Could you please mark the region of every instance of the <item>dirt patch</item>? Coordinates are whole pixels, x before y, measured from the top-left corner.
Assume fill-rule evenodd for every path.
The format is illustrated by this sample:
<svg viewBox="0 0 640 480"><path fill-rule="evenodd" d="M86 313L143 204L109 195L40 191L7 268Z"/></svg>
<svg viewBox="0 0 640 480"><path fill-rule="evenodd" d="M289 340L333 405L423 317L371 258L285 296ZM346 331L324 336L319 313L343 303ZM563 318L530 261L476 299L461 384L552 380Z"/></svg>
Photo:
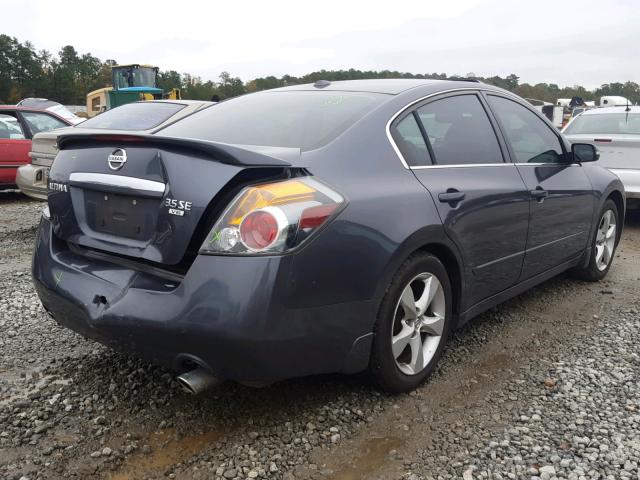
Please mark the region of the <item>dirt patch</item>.
<svg viewBox="0 0 640 480"><path fill-rule="evenodd" d="M223 433L213 430L190 436L180 436L174 428L153 432L147 437L146 444L150 449L149 453L141 452L127 458L117 471L107 476L108 480L135 480L148 477L152 474L163 473L166 468L185 461L220 439Z"/></svg>

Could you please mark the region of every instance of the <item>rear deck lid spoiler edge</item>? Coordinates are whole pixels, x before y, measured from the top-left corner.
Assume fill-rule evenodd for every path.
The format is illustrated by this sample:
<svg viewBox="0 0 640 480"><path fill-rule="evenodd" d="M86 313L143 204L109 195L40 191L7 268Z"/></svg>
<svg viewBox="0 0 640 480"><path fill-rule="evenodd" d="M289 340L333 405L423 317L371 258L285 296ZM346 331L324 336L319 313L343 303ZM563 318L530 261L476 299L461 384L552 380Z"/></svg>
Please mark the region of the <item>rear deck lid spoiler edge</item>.
<svg viewBox="0 0 640 480"><path fill-rule="evenodd" d="M206 155L219 162L238 166L255 167L265 166L288 167L296 164L302 154L298 148L238 145L202 140L179 137L170 137L146 134L124 135L120 134L73 133L60 135L58 139L58 149L63 150L78 145L86 146L92 143L116 143L121 148L131 145L142 144L146 146L182 148L198 152Z"/></svg>

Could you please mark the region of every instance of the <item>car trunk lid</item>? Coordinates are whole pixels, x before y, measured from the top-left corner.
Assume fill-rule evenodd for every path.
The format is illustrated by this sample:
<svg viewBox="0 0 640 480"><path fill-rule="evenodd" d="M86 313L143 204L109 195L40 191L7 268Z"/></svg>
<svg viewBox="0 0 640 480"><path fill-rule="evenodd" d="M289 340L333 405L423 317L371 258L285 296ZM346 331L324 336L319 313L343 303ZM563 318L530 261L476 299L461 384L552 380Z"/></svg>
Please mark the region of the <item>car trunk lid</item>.
<svg viewBox="0 0 640 480"><path fill-rule="evenodd" d="M60 150L50 172L48 201L54 233L63 240L82 247L167 265L177 265L189 250L198 247L197 234L205 235L210 216L225 205L244 182L253 182L283 174L299 156L300 150L241 146L150 136L76 135L62 135L58 140Z"/></svg>

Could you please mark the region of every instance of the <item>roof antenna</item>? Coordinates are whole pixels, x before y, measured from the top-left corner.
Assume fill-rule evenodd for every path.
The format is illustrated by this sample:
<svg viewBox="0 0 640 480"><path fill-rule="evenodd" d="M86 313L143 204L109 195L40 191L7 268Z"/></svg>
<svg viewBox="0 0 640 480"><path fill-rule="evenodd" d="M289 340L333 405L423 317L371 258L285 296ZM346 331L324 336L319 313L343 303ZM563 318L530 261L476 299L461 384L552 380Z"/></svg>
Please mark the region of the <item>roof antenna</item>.
<svg viewBox="0 0 640 480"><path fill-rule="evenodd" d="M629 113L631 110L630 106L629 105L629 101L627 97L627 104L625 110L625 124L627 124L628 123Z"/></svg>

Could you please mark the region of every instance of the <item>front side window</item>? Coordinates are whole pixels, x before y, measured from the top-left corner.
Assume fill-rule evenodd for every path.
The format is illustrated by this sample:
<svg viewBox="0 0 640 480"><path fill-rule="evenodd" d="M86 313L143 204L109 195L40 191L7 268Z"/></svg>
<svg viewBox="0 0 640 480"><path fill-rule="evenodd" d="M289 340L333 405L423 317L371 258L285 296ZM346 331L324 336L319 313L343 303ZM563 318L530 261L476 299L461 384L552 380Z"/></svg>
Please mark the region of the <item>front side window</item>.
<svg viewBox="0 0 640 480"><path fill-rule="evenodd" d="M0 139L18 140L22 140L26 138L22 128L16 117L6 114L0 114Z"/></svg>
<svg viewBox="0 0 640 480"><path fill-rule="evenodd" d="M489 102L500 122L510 143L517 163L562 163L564 158L563 151L558 137L546 123L531 111L515 102L506 98L489 95Z"/></svg>
<svg viewBox="0 0 640 480"><path fill-rule="evenodd" d="M397 123L393 132L394 140L406 162L410 166L418 166L427 165L431 163L429 159L429 154L426 143L419 126L413 113L410 113Z"/></svg>
<svg viewBox="0 0 640 480"><path fill-rule="evenodd" d="M68 125L53 116L44 113L30 112L23 112L22 115L29 126L33 134L44 132L60 128L68 127Z"/></svg>
<svg viewBox="0 0 640 480"><path fill-rule="evenodd" d="M460 95L437 100L417 109L418 116L423 125L429 139L434 157L434 163L444 165L469 164L488 164L504 162L501 150L495 133L487 115L480 101L476 95Z"/></svg>

